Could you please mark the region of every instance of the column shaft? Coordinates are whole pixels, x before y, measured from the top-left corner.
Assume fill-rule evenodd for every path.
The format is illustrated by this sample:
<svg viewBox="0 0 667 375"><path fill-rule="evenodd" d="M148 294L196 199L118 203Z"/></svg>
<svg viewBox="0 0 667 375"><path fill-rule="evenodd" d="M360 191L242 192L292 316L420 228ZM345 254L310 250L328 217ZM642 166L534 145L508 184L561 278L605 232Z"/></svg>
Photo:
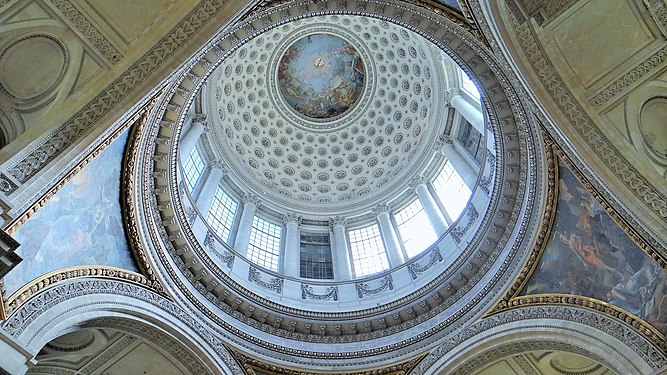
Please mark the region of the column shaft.
<svg viewBox="0 0 667 375"><path fill-rule="evenodd" d="M474 187L477 180L479 167L476 164L474 167L471 165L472 161L468 161L466 158L462 157L460 153L465 151L457 149L453 144L446 143L442 148L442 152L447 158L451 164L452 168L457 172L463 181L471 191Z"/></svg>
<svg viewBox="0 0 667 375"><path fill-rule="evenodd" d="M257 207L257 203L250 200L246 200L243 205L243 208L238 228L234 245L234 248L237 253L245 257L247 254L248 246L254 218Z"/></svg>
<svg viewBox="0 0 667 375"><path fill-rule="evenodd" d="M333 256L334 274L335 280L339 281L343 281L352 279L352 266L350 257L350 253L345 226L339 223L335 223L331 225L333 234L332 249Z"/></svg>
<svg viewBox="0 0 667 375"><path fill-rule="evenodd" d="M283 267L282 271L284 275L291 277L300 277L300 241L299 224L295 219L290 221L286 221L286 237L284 254L283 259Z"/></svg>
<svg viewBox="0 0 667 375"><path fill-rule="evenodd" d="M396 231L396 229L391 220L388 212L380 212L377 217L380 230L388 257L389 263L392 268L405 262L405 258Z"/></svg>
<svg viewBox="0 0 667 375"><path fill-rule="evenodd" d="M423 207L426 214L438 237L444 233L448 227L448 224L444 216L427 187L427 185L422 183L415 186L415 191Z"/></svg>
<svg viewBox="0 0 667 375"><path fill-rule="evenodd" d="M200 137L203 133L205 129L205 124L201 121L192 121L192 124L188 130L183 136L180 141L179 146L180 160L185 161L197 143Z"/></svg>

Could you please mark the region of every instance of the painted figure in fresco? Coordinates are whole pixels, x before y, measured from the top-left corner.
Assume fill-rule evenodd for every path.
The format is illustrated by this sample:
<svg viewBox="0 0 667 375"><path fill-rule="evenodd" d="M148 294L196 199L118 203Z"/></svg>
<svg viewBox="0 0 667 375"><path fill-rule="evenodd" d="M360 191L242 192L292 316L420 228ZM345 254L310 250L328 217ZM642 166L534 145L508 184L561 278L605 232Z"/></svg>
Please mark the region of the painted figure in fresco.
<svg viewBox="0 0 667 375"><path fill-rule="evenodd" d="M308 117L317 118L332 118L342 114L356 103L364 87L365 67L358 51L346 41L336 36L325 34L313 34L299 40L290 46L281 59L278 69L278 80L280 91L287 103L296 111Z"/></svg>
<svg viewBox="0 0 667 375"><path fill-rule="evenodd" d="M562 166L559 169L559 198L551 236L536 270L527 284L523 293L528 294L554 293L579 295L593 298L613 304L644 319L663 332L667 332L667 273L633 242L618 224L612 219L589 191L585 189L570 170Z"/></svg>

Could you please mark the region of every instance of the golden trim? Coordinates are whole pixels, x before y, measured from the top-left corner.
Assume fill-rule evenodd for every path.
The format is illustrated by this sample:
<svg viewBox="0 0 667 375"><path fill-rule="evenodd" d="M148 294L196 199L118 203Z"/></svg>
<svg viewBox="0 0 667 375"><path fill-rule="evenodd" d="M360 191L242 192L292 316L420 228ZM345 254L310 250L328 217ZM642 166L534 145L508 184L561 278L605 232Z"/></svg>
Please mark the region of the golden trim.
<svg viewBox="0 0 667 375"><path fill-rule="evenodd" d="M316 370L312 371L302 371L278 366L247 355L238 351L227 345L225 346L228 350L246 375L256 375L255 370L259 370L263 373L271 375L311 375L315 374L357 375L402 375L409 374L429 353L424 354L407 360L400 363L387 366L359 372L336 372Z"/></svg>
<svg viewBox="0 0 667 375"><path fill-rule="evenodd" d="M659 346L662 350L667 352L667 340L665 335L650 324L638 316L610 303L589 297L576 295L551 293L514 297L507 308L508 309L516 308L524 306L552 305L563 305L589 308L617 319L630 326L648 338Z"/></svg>
<svg viewBox="0 0 667 375"><path fill-rule="evenodd" d="M137 119L129 135L125 151L123 157L121 173L121 186L120 190L121 200L124 203L121 208L125 231L130 248L134 256L135 260L143 274L155 283L156 289L161 292L165 289L157 278L154 271L144 250L137 226L136 213L136 204L133 194L135 183L135 175L140 148L146 126L148 123L150 114L155 107L159 99L165 91L161 89L147 105L145 110L140 119Z"/></svg>
<svg viewBox="0 0 667 375"><path fill-rule="evenodd" d="M552 229L557 207L558 197L558 168L557 147L553 139L543 131L542 133L545 144L547 165L547 175L546 202L544 212L541 219L540 226L536 240L518 276L499 302L483 315L485 317L492 315L505 309L513 298L519 294L526 284L534 272L546 247Z"/></svg>
<svg viewBox="0 0 667 375"><path fill-rule="evenodd" d="M4 299L3 298L5 293L4 280L0 278L0 321L4 321L7 320L8 316L6 312Z"/></svg>
<svg viewBox="0 0 667 375"><path fill-rule="evenodd" d="M632 240L643 251L663 268L667 270L667 264L662 255L650 246L613 208L595 188L543 128L542 132L547 152L547 171L548 175L547 190L547 202L538 237L521 271L512 285L498 303L482 316L485 318L503 311L524 306L551 305L562 305L589 308L618 320L630 326L662 349L667 352L667 339L665 335L643 319L613 304L590 297L567 294L551 293L522 296L518 295L531 277L545 250L553 226L557 208L558 199L558 171L561 161L569 168L578 180L605 210L614 221Z"/></svg>
<svg viewBox="0 0 667 375"><path fill-rule="evenodd" d="M115 131L103 141L90 153L26 210L7 225L4 229L9 235L13 235L18 229L22 225L26 222L52 199L72 178L125 132L129 128L136 124L143 124L147 122L148 115L154 107L158 97L162 94L162 90L156 93L145 105L140 108L132 115ZM6 292L3 287L0 291L0 320L6 320L19 305L14 307L10 306L14 297L18 291L5 300ZM146 267L142 267L145 256L142 251L135 251L132 241L128 241L136 262L143 273ZM159 293L163 293L163 287L155 278L151 272L150 283L145 284L150 286L150 288ZM100 269L114 269L114 267L106 266L88 266ZM123 160L123 168L121 172L121 176L125 172L124 168L126 155L124 153ZM34 280L38 280L52 273L47 273ZM125 197L121 188L121 198ZM20 291L27 287L31 283L18 290ZM127 270L121 270L124 272L135 273ZM121 204L121 212L125 210ZM71 267L66 269L75 269L78 267ZM58 270L52 272L58 272Z"/></svg>
<svg viewBox="0 0 667 375"><path fill-rule="evenodd" d="M32 280L10 296L6 302L6 314L8 318L21 306L27 302L33 297L42 291L54 285L64 281L81 278L98 278L116 280L127 282L155 291L154 282L150 280L145 276L135 272L115 267L107 266L74 266L52 271Z"/></svg>

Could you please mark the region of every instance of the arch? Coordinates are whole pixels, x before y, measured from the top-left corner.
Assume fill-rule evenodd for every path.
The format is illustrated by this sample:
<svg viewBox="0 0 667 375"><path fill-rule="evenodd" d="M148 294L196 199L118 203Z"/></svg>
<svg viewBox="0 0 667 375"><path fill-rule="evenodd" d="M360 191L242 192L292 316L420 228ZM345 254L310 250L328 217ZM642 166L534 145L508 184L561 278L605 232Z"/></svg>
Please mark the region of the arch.
<svg viewBox="0 0 667 375"><path fill-rule="evenodd" d="M46 289L35 295L12 314L2 327L5 334L9 335L34 356L51 340L82 328L114 325L128 332L140 330L144 327L150 327L180 347L189 349L181 352L196 360L202 368L211 373L229 373L240 370L220 339L211 333L211 329L200 322L195 315L183 309L163 296L140 286L116 280L84 278L60 283Z"/></svg>
<svg viewBox="0 0 667 375"><path fill-rule="evenodd" d="M591 310L571 307L546 305L518 308L488 317L464 329L429 354L415 370L412 374L462 374L472 373L504 356L536 350L559 350L580 355L594 360L619 374L651 374L667 365L667 356L660 349L643 337L631 327Z"/></svg>

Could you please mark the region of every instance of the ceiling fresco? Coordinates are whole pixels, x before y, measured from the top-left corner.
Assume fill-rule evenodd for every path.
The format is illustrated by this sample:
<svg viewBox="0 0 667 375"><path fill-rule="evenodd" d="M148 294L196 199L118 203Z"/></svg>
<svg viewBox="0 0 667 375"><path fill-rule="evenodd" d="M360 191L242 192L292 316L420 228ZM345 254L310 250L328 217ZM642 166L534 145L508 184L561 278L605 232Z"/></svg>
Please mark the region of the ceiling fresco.
<svg viewBox="0 0 667 375"><path fill-rule="evenodd" d="M278 70L278 84L280 92L291 108L308 118L323 119L330 119L346 113L350 107L356 104L364 87L366 69L360 54L351 44L338 36L322 33L305 36L298 40L288 48L281 58Z"/></svg>

